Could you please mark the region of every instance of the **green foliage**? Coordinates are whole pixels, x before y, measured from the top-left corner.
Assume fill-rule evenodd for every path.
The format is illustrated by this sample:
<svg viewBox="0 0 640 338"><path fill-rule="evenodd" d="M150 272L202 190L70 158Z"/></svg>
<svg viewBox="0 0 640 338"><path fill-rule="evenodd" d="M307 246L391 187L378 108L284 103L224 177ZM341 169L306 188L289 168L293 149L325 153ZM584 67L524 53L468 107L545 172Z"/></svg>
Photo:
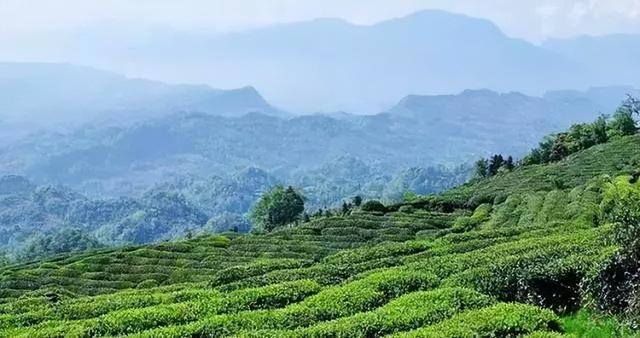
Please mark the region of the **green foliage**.
<svg viewBox="0 0 640 338"><path fill-rule="evenodd" d="M637 323L640 309L637 293L640 282L640 277L637 273L640 269L640 183L630 176L622 176L605 183L602 201L600 205L601 217L605 221L612 222L614 226L613 239L620 247L619 251L607 262L602 267L598 274L589 285L590 292L597 308L602 311L624 316L626 320Z"/></svg>
<svg viewBox="0 0 640 338"><path fill-rule="evenodd" d="M637 283L633 280L629 289L616 288L615 280L604 276L622 276L640 260L624 260L612 265L634 239L633 231L621 237L621 224L634 215L636 182L629 176L612 180L601 174L616 175L632 167L640 149L638 136L619 137L569 156L562 162L523 167L466 185L446 194L424 198L369 211L363 207L312 219L295 227L282 227L263 234L230 234L223 236L195 236L190 240L74 254L41 261L0 268L0 336L23 337L65 336L98 336L169 337L202 336L285 337L433 336L454 337L496 336L559 337L563 334L608 334L611 325L570 313L593 303L596 309L606 309L599 300L615 300L610 290L624 290L628 296L636 294ZM633 299L621 298L623 305L627 316L635 316ZM552 178L562 179L562 187L553 184ZM560 320L551 310L568 316Z"/></svg>
<svg viewBox="0 0 640 338"><path fill-rule="evenodd" d="M407 333L394 335L394 337L471 337L475 336L490 337L514 337L538 331L551 331L559 329L559 319L553 312L522 304L509 304L501 303L493 306L456 315L452 318L437 324L433 325Z"/></svg>
<svg viewBox="0 0 640 338"><path fill-rule="evenodd" d="M410 214L415 212L415 208L413 206L409 205L402 205L398 210L399 212L404 213Z"/></svg>
<svg viewBox="0 0 640 338"><path fill-rule="evenodd" d="M573 124L568 131L550 135L546 137L539 145L538 148L533 149L522 161L523 165L527 165L540 164L559 161L576 152L587 149L595 145L605 143L612 138L634 135L637 131L637 123L634 119L634 114L638 114L638 109L639 105L636 99L628 97L608 121L606 116L602 115L592 123Z"/></svg>
<svg viewBox="0 0 640 338"><path fill-rule="evenodd" d="M474 172L475 170L474 176L477 178L484 178L489 176L489 164L487 159L482 158L475 163Z"/></svg>
<svg viewBox="0 0 640 338"><path fill-rule="evenodd" d="M451 231L457 233L469 231L475 228L484 222L488 221L493 207L491 204L485 204L487 203L479 205L471 216L462 216L457 219L452 227Z"/></svg>
<svg viewBox="0 0 640 338"><path fill-rule="evenodd" d="M31 260L63 253L68 253L99 248L103 246L100 242L80 229L72 227L62 226L47 232L36 235L28 239L24 247L18 255L18 258L22 260Z"/></svg>
<svg viewBox="0 0 640 338"><path fill-rule="evenodd" d="M438 290L413 292L398 298L381 307L369 312L364 312L334 320L320 323L309 327L295 330L270 332L270 335L286 337L379 337L397 332L410 330L423 326L436 323L463 311L489 306L493 303L492 299L474 291L460 288L443 288Z"/></svg>
<svg viewBox="0 0 640 338"><path fill-rule="evenodd" d="M595 177L603 174L612 175L617 175L634 172L640 163L640 138L637 134L612 140L606 143L595 146L572 155L563 161L541 165L530 165L520 166L507 174L473 182L455 188L433 198L430 204L447 203L456 206L463 206L468 201L478 198L489 198L493 200L496 196L527 192L554 190L557 186L556 182L562 182L563 189L571 189L583 184Z"/></svg>
<svg viewBox="0 0 640 338"><path fill-rule="evenodd" d="M299 192L295 190L290 186L285 189L283 186L277 186L270 191L263 193L258 201L249 212L248 217L253 223L254 227L268 231L271 231L277 227L290 223L298 219L304 210L304 196Z"/></svg>
<svg viewBox="0 0 640 338"><path fill-rule="evenodd" d="M632 330L621 323L614 317L606 317L598 314L592 313L586 310L582 310L575 313L561 318L562 329L570 336L589 338L612 337L630 337L635 335Z"/></svg>
<svg viewBox="0 0 640 338"><path fill-rule="evenodd" d="M356 207L360 207L360 204L361 206L363 200L361 196L357 195L353 197L352 202Z"/></svg>
<svg viewBox="0 0 640 338"><path fill-rule="evenodd" d="M386 206L380 202L376 200L370 200L361 205L361 209L362 211L371 212L378 212L385 213L387 210Z"/></svg>
<svg viewBox="0 0 640 338"><path fill-rule="evenodd" d="M632 111L624 106L619 109L613 114L612 119L608 125L610 137L616 137L632 135L637 132L636 120L635 122Z"/></svg>
<svg viewBox="0 0 640 338"><path fill-rule="evenodd" d="M615 240L626 250L633 250L633 248L640 248L640 181L635 180L629 176L620 176L605 185L602 202L600 207L602 215L605 221L612 222L615 226Z"/></svg>
<svg viewBox="0 0 640 338"><path fill-rule="evenodd" d="M508 172L515 168L515 164L512 156L509 156L505 159L501 154L497 154L492 156L489 160L483 159L478 160L475 164L475 172L474 177L477 179L481 179L494 176L499 173Z"/></svg>
<svg viewBox="0 0 640 338"><path fill-rule="evenodd" d="M418 199L419 197L415 192L411 191L408 191L403 194L403 201L406 202L412 202Z"/></svg>

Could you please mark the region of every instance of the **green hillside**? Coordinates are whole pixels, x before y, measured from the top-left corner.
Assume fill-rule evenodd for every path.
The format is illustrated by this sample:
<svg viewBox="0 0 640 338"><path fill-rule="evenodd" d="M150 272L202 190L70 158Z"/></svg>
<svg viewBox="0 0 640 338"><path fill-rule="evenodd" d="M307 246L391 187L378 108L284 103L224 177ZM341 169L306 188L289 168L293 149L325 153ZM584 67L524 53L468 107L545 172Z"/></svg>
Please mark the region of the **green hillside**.
<svg viewBox="0 0 640 338"><path fill-rule="evenodd" d="M621 138L589 148L556 163L525 166L456 188L444 194L389 207L387 212L365 212L357 210L346 216L316 217L309 222L265 234L205 236L183 241L90 252L0 268L0 337L81 337L104 336L160 337L210 336L267 337L435 337L513 336L544 337L613 335L619 328L615 319L603 317L601 325L591 317L603 295L594 286L620 248L610 239L617 228L600 215L605 191L616 176L635 173L640 165L640 135ZM585 329L586 321L597 328Z"/></svg>

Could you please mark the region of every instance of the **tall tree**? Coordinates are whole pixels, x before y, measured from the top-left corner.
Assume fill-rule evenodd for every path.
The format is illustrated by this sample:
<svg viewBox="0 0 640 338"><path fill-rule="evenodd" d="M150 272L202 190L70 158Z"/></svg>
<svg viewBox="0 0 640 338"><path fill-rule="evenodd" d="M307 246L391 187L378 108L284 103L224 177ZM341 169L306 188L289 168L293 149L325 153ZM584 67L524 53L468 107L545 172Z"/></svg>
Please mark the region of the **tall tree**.
<svg viewBox="0 0 640 338"><path fill-rule="evenodd" d="M623 109L628 110L633 115L638 115L639 118L640 116L640 99L638 99L628 94L627 93L627 98L623 103L622 105Z"/></svg>
<svg viewBox="0 0 640 338"><path fill-rule="evenodd" d="M361 196L357 195L353 197L352 202L356 207L358 207L362 204L363 198Z"/></svg>
<svg viewBox="0 0 640 338"><path fill-rule="evenodd" d="M623 106L616 111L613 116L609 124L609 127L613 136L622 136L631 135L635 134L637 130L636 123L633 117L634 112Z"/></svg>
<svg viewBox="0 0 640 338"><path fill-rule="evenodd" d="M570 154L569 150L567 146L568 141L567 140L568 137L566 133L560 133L556 137L550 152L549 157L549 161L559 161L563 159Z"/></svg>
<svg viewBox="0 0 640 338"><path fill-rule="evenodd" d="M607 128L607 116L601 114L593 124L593 129L592 129L596 143L599 144L605 143L608 141Z"/></svg>
<svg viewBox="0 0 640 338"><path fill-rule="evenodd" d="M510 171L511 170L513 170L515 166L514 161L512 156L508 156L508 157L504 164L504 168Z"/></svg>
<svg viewBox="0 0 640 338"><path fill-rule="evenodd" d="M486 159L482 158L475 163L475 169L474 167L475 173L475 177L480 178L484 178L488 176L488 162Z"/></svg>
<svg viewBox="0 0 640 338"><path fill-rule="evenodd" d="M492 156L489 162L488 169L488 174L489 176L493 176L497 174L499 169L503 165L504 161L504 159L501 154L497 154Z"/></svg>
<svg viewBox="0 0 640 338"><path fill-rule="evenodd" d="M277 186L270 191L263 193L258 201L249 212L248 216L256 229L271 231L277 227L290 223L298 219L304 210L304 196L289 185L286 189L282 186Z"/></svg>

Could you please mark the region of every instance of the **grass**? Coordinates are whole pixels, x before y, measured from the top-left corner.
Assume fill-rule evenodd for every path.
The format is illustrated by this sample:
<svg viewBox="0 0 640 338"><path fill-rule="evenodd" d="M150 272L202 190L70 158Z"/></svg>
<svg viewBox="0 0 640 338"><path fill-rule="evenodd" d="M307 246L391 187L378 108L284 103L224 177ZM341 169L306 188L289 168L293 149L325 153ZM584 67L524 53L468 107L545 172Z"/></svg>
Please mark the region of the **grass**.
<svg viewBox="0 0 640 338"><path fill-rule="evenodd" d="M587 310L581 310L576 313L562 317L561 320L562 327L567 334L577 337L590 338L613 337L639 337L640 333L635 332L621 323L616 318L595 314Z"/></svg>

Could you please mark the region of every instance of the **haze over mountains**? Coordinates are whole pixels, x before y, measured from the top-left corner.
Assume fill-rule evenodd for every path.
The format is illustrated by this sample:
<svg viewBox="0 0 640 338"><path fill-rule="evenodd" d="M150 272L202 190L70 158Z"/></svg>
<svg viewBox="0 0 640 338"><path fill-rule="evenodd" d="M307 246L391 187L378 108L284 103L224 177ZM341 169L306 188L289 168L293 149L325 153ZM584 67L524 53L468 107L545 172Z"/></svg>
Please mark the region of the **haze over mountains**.
<svg viewBox="0 0 640 338"><path fill-rule="evenodd" d="M249 167L255 167L274 175L284 182L298 180L299 172L313 171L342 158L351 158L373 168L369 174L395 174L412 167L455 166L495 153L505 153L519 156L527 151L545 134L564 128L575 122L591 120L601 112L612 112L627 93L635 93L631 87L611 87L593 88L588 91L552 91L539 98L514 92L502 94L488 90L467 90L455 95L408 95L385 112L373 115L323 114L288 117L265 101L258 92L250 88L231 91L219 91L199 86L180 86L126 78L109 73L63 64L4 64L2 69L13 71L0 77L0 86L12 89L5 91L6 103L0 116L28 121L38 120L48 126L73 121L78 125L56 130L44 130L5 144L0 151L0 173L25 175L41 184L51 183L68 185L91 195L117 196L143 192L157 184L187 177L207 179L213 175L226 176ZM346 168L354 163L342 162Z"/></svg>
<svg viewBox="0 0 640 338"><path fill-rule="evenodd" d="M112 31L86 29L69 37L50 37L54 41L59 38L66 49L52 53L43 52L30 58L42 61L63 61L94 66L130 75L181 83L205 83L217 88L237 88L252 84L274 105L293 112L341 111L375 113L386 109L408 94L451 94L467 89L487 88L501 92L519 91L529 95L541 95L549 89L585 89L595 86L622 85L637 85L640 70L634 65L639 56L638 35L616 35L591 38L587 37L548 41L539 46L525 41L508 37L490 21L441 11L429 10L367 26L355 25L339 19L324 19L272 26L222 35L195 35L160 27L151 34L136 34L135 28Z"/></svg>
<svg viewBox="0 0 640 338"><path fill-rule="evenodd" d="M439 11L427 11L369 26L358 26L334 18L274 26L220 36L190 36L173 32L118 39L89 30L65 43L65 55L54 56L73 63L0 62L0 191L8 189L0 198L0 219L5 233L16 233L3 244L12 247L42 230L64 225L92 232L104 243L146 242L182 237L192 230L249 229L244 215L261 193L277 184L293 185L305 191L308 210L336 206L355 195L397 202L408 191L424 194L442 191L465 182L470 174L470 163L498 152L520 158L546 134L564 129L573 123L591 121L601 113L612 113L627 94L639 95L634 55L638 54L635 35L547 41L542 47L507 37L491 22ZM196 84L176 84L121 75L113 70L132 75ZM11 190L17 182L29 189ZM116 60L127 60L126 68ZM178 214L187 221L175 221ZM86 216L100 220L87 222Z"/></svg>
<svg viewBox="0 0 640 338"><path fill-rule="evenodd" d="M165 115L183 111L190 112L196 111L204 113L225 116L240 116L250 112L261 112L267 114L283 114L266 102L254 88L248 86L231 90L216 90L204 85L176 85L141 79L127 78L121 75L96 69L65 64L35 63L0 63L0 118L5 120L41 122L42 125L95 122L97 120L105 121L121 119L132 121Z"/></svg>

